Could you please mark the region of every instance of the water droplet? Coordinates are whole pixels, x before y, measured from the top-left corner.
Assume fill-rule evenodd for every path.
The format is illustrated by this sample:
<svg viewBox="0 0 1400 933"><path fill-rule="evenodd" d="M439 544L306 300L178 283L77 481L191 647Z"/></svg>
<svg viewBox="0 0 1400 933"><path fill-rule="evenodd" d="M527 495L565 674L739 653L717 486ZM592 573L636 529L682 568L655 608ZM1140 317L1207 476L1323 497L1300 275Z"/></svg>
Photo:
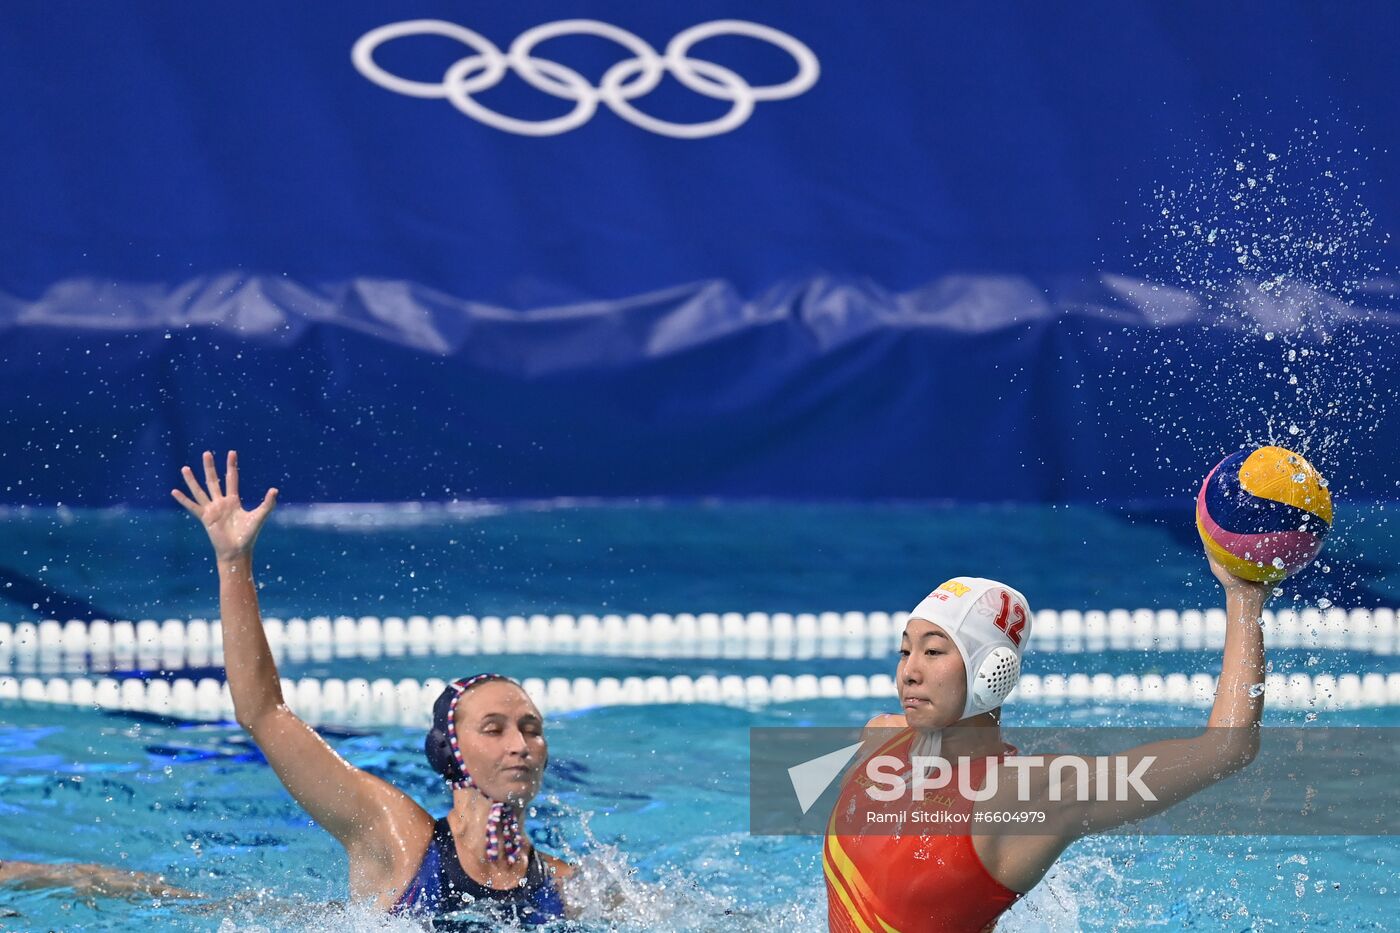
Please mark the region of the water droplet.
<svg viewBox="0 0 1400 933"><path fill-rule="evenodd" d="M1296 425L1290 425L1288 429L1290 435L1296 435L1300 433L1300 428Z"/></svg>
<svg viewBox="0 0 1400 933"><path fill-rule="evenodd" d="M1318 599L1317 603L1318 609L1328 609L1332 607L1332 602L1324 597Z"/></svg>
<svg viewBox="0 0 1400 933"><path fill-rule="evenodd" d="M1286 568L1286 565L1282 558L1276 557L1271 561L1272 565L1275 569L1282 570Z"/></svg>
<svg viewBox="0 0 1400 933"><path fill-rule="evenodd" d="M1249 686L1248 690L1250 697L1257 698L1264 694L1265 688L1264 683L1254 683Z"/></svg>
<svg viewBox="0 0 1400 933"><path fill-rule="evenodd" d="M1273 341L1276 335L1272 332L1266 332L1264 335L1264 339L1267 341Z"/></svg>

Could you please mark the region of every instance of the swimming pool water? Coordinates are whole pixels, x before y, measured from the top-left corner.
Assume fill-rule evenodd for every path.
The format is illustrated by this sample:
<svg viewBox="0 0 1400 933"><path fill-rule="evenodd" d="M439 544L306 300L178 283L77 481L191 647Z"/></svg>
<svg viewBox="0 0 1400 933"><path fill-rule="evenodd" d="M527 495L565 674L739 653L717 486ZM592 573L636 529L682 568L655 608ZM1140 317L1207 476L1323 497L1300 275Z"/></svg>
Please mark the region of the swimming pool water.
<svg viewBox="0 0 1400 933"><path fill-rule="evenodd" d="M945 577L967 571L1015 580L1038 608L1203 608L1219 601L1191 541L1189 514L1070 509L737 505L289 509L266 531L258 554L267 615L900 609ZM346 896L345 858L336 843L297 808L245 737L233 726L185 725L141 716L0 705L0 857L98 862L157 872L211 897L201 905L75 899L70 892L0 892L0 929L380 929L385 919L324 905ZM531 829L536 842L588 865L589 878L613 878L627 897L621 915L589 929L823 930L826 908L817 838L753 837L747 832L748 728L771 725L853 725L888 707L888 701L820 700L750 709L697 705L596 709L549 717L552 761ZM1335 837L1120 837L1080 841L998 929L1387 929L1400 883L1400 847L1392 839ZM0 566L12 622L85 606L107 618L212 617L217 604L207 547L198 528L177 513L24 511L0 515ZM448 678L490 667L518 677L892 672L894 659L654 659L515 655L500 657L409 657L284 664L284 676ZM1399 603L1383 506L1355 513L1327 553L1333 572L1312 571L1291 592L1349 607ZM393 781L437 814L449 798L422 758L420 732L394 728L330 737L349 760ZM1027 656L1028 672L1189 673L1218 670L1218 652L1118 651ZM1071 703L1007 707L1007 725L1194 725L1205 720L1203 709ZM1270 651L1275 672L1317 674L1400 670L1400 659L1351 651ZM1400 711L1378 709L1341 712L1267 711L1270 723L1398 726Z"/></svg>
<svg viewBox="0 0 1400 933"><path fill-rule="evenodd" d="M2 732L0 844L16 858L95 861L166 873L173 882L211 895L213 906L161 905L105 900L83 905L64 892L5 892L19 928L133 929L153 921L167 929L339 929L347 918L316 906L345 896L345 858L332 838L309 823L238 729L183 726L127 716L7 710L11 726ZM825 920L818 839L750 836L747 831L747 729L753 725L860 724L871 714L871 704L828 700L751 711L707 706L601 709L553 717L548 726L552 761L531 829L538 844L614 873L630 866L628 929L820 930ZM1386 929L1392 921L1400 848L1389 839L1325 837L1210 838L1124 836L1081 841L1070 849L1050 876L1002 922L1007 930L1156 927L1214 929ZM448 795L422 758L419 731L392 729L331 739L349 760L400 785L434 813L446 810ZM1201 714L1142 709L1131 713L1072 703L1057 707L1026 706L1007 717L1014 725L1084 724L1127 718L1136 724L1179 725L1199 720ZM1392 713L1362 712L1319 714L1326 725L1396 725ZM264 901L238 899L260 891Z"/></svg>

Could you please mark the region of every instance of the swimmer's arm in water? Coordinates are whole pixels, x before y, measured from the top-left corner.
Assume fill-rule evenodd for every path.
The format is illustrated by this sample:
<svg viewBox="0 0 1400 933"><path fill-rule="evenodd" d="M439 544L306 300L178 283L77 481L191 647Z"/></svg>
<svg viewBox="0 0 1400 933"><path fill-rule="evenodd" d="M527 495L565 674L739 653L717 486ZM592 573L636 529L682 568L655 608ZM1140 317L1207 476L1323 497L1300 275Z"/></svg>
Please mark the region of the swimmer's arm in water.
<svg viewBox="0 0 1400 933"><path fill-rule="evenodd" d="M253 571L253 547L260 531L276 503L277 489L269 489L261 504L251 511L242 510L238 489L239 476L236 452L228 452L226 489L221 489L212 453L204 452L205 489L201 486L188 466L182 470L189 495L172 490L174 498L201 521L214 548L218 572L225 661L237 722L251 735L288 791L313 819L341 842L351 857L351 889L357 896L370 893L405 864L417 865L432 833L432 818L400 789L347 763L319 735L285 705L277 669L262 626Z"/></svg>
<svg viewBox="0 0 1400 933"><path fill-rule="evenodd" d="M1051 818L1064 842L1163 812L1175 804L1249 766L1259 751L1265 665L1261 614L1271 586L1236 578L1211 558L1211 569L1226 591L1227 623L1222 665L1217 692L1205 732L1194 738L1156 742L1123 752L1129 774L1149 757L1153 758L1141 780L1158 800L1100 801L1076 802L1072 784L1074 768L1062 770L1061 802L1050 804ZM1096 758L1083 758L1091 777L1092 797L1098 797ZM1117 781L1116 770L1110 770L1109 795ZM1052 766L1057 758L1078 756L1057 756L1046 763Z"/></svg>
<svg viewBox="0 0 1400 933"><path fill-rule="evenodd" d="M0 861L0 885L21 889L67 888L80 896L144 897L173 898L200 898L204 895L167 884L161 875L127 871L97 864L67 863L46 864L11 860Z"/></svg>

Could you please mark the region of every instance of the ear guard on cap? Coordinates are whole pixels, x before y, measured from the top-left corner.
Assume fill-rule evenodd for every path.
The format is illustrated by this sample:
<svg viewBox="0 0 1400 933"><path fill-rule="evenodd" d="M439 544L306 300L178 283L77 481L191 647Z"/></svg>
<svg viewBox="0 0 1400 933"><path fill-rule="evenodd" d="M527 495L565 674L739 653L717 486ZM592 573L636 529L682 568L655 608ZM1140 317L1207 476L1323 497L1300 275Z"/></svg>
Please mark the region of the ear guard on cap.
<svg viewBox="0 0 1400 933"><path fill-rule="evenodd" d="M451 785L463 780L465 776L454 755L450 739L450 732L454 726L452 719L452 702L459 691L458 682L446 686L434 703L431 726L425 738L424 748L426 757L432 769Z"/></svg>
<svg viewBox="0 0 1400 933"><path fill-rule="evenodd" d="M1017 684L1020 674L1020 659L1012 649L996 646L982 661L973 679L973 686L967 709L976 711L966 713L971 715L993 709L1001 705Z"/></svg>

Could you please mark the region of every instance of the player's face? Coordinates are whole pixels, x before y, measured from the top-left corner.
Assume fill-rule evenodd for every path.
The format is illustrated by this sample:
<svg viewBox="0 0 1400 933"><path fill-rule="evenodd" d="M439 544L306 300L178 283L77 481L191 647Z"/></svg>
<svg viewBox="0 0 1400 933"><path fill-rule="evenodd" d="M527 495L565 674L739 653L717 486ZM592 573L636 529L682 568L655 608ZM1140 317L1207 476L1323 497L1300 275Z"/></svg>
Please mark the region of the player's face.
<svg viewBox="0 0 1400 933"><path fill-rule="evenodd" d="M940 626L923 619L910 618L901 639L900 659L895 674L903 713L910 726L923 729L940 729L961 719L966 699L966 675L964 661L952 640Z"/></svg>
<svg viewBox="0 0 1400 933"><path fill-rule="evenodd" d="M549 757L540 714L525 692L515 685L504 681L482 683L463 696L457 707L456 725L460 750L469 774L484 794L492 799L526 803L538 792Z"/></svg>

